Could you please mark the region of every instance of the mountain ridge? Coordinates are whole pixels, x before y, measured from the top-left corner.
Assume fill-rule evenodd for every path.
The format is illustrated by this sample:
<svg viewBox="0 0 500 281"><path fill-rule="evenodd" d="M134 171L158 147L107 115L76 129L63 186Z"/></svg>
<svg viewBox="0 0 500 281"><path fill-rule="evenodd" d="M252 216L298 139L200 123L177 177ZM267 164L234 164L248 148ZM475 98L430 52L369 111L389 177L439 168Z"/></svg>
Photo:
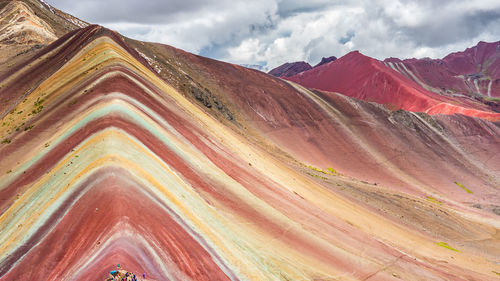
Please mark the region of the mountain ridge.
<svg viewBox="0 0 500 281"><path fill-rule="evenodd" d="M385 105L390 109L403 109L418 112L426 112L430 114L451 114L458 113L493 120L499 120L500 116L498 112L499 104L494 99L463 94L454 94L450 92L439 82L433 83L425 82L417 77L422 72L430 79L424 81L446 81L446 79L436 80L436 77L443 77L445 71L438 71L439 75L427 70L431 67L442 65L432 60L406 60L404 64L397 59L392 58L381 61L370 58L356 51L350 53L331 63L326 66L322 66L285 78L305 86L322 90L337 92L353 97L375 102ZM421 65L421 72L416 72L417 76L410 70L414 68L405 66L410 63ZM454 74L448 74L448 78Z"/></svg>
<svg viewBox="0 0 500 281"><path fill-rule="evenodd" d="M462 279L495 280L500 269L496 261L500 247L497 234L500 199L497 192L500 160L500 128L497 123L462 115L431 115L396 110L336 93L309 89L258 71L192 54L170 46L133 40L98 25L91 25L69 32L7 70L0 78L0 141L0 280L47 280L104 279L118 262L132 272L146 272L149 280L312 280L345 278L355 280L411 280L423 276L433 279ZM384 65L354 53L360 64L389 71L396 78L418 85ZM326 71L335 61L316 68Z"/></svg>

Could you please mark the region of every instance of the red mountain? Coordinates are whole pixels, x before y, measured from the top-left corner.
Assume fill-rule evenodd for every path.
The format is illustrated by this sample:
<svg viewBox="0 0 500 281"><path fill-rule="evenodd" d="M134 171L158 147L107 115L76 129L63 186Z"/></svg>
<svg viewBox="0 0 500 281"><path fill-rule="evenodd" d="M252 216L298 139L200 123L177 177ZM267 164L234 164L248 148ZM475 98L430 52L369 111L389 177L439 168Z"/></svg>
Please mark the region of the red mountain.
<svg viewBox="0 0 500 281"><path fill-rule="evenodd" d="M495 97L499 95L497 74L499 67L496 43L481 43L476 47L469 49L462 53L453 53L442 60L414 59L402 61L397 59L388 59L383 62L366 56L358 52L352 52L331 63L320 66L285 79L295 82L307 87L332 92L337 92L353 97L382 104L391 109L403 109L416 112L425 112L431 114L451 114L458 113L493 120L500 120L499 102ZM472 92L472 87L477 90Z"/></svg>
<svg viewBox="0 0 500 281"><path fill-rule="evenodd" d="M476 47L469 48L463 52L457 52L449 55L442 59L413 59L401 60L392 58L384 60L385 64L404 75L428 90L442 95L455 96L465 96L489 105L497 111L500 110L500 105L497 100L500 95L500 40L499 42L491 43L480 42Z"/></svg>

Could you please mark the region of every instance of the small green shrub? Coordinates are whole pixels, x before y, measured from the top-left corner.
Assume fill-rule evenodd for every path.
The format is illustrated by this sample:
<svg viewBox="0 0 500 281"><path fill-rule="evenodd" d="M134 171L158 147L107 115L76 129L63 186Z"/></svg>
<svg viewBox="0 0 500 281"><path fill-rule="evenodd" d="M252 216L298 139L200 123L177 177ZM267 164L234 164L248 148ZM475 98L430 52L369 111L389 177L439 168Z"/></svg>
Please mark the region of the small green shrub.
<svg viewBox="0 0 500 281"><path fill-rule="evenodd" d="M42 98L41 100L39 96L36 101L34 103L35 106L39 106L43 104L45 100L45 99Z"/></svg>
<svg viewBox="0 0 500 281"><path fill-rule="evenodd" d="M460 251L452 247L445 242L437 242L436 245L446 248L453 251L459 252Z"/></svg>
<svg viewBox="0 0 500 281"><path fill-rule="evenodd" d="M333 174L337 174L337 171L330 167L328 167L327 170L331 172Z"/></svg>
<svg viewBox="0 0 500 281"><path fill-rule="evenodd" d="M455 182L455 184L467 192L467 193L472 194L473 194L473 192L462 184L458 182Z"/></svg>
<svg viewBox="0 0 500 281"><path fill-rule="evenodd" d="M325 174L336 175L337 173L334 169L330 167L326 169L329 171L326 171L319 168L311 166L311 165L306 166L310 169L315 171L318 172Z"/></svg>
<svg viewBox="0 0 500 281"><path fill-rule="evenodd" d="M439 200L431 196L427 196L426 200L437 204L441 204L444 203Z"/></svg>
<svg viewBox="0 0 500 281"><path fill-rule="evenodd" d="M40 113L43 109L43 105L41 105L39 106L30 113L34 114L32 115Z"/></svg>
<svg viewBox="0 0 500 281"><path fill-rule="evenodd" d="M319 178L324 180L328 180L328 178L318 175L308 172L306 172L307 174L313 177Z"/></svg>

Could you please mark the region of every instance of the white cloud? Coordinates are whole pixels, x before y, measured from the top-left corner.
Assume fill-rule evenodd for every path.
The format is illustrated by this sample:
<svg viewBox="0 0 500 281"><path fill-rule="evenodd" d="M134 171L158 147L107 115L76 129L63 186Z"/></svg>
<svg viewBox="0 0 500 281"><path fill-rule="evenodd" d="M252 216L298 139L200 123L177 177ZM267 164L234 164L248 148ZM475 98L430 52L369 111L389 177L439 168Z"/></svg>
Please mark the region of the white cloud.
<svg viewBox="0 0 500 281"><path fill-rule="evenodd" d="M80 0L78 5L69 5L67 0L48 0L55 6L88 20L103 24L135 39L165 43L192 52L235 63L248 64L263 62L270 68L289 61L305 60L315 65L322 57L334 55L338 57L356 49L367 55L380 59L388 57L441 57L451 52L461 50L474 45L479 41L500 41L500 2L492 0L455 0L451 1L433 0L340 0L336 1L322 0L303 1L299 0L257 0L253 1L239 0L185 0L181 2L172 0L150 0L141 2L133 0ZM132 10L127 13L123 10Z"/></svg>

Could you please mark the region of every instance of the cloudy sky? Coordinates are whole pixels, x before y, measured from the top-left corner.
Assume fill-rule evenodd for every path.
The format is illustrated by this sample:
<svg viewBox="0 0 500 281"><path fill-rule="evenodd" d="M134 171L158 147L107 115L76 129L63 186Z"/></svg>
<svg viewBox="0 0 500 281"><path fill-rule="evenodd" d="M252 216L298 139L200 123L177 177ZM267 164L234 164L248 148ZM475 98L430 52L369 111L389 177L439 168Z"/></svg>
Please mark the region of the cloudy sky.
<svg viewBox="0 0 500 281"><path fill-rule="evenodd" d="M417 58L426 57L439 58L451 52L464 50L480 41L500 41L500 1L496 0L332 0L120 0L81 0L77 1L57 0L45 0L54 6L89 22L103 25L135 39L165 43L201 55L238 64L259 64L269 69L286 62L303 60L315 65L322 57L334 55L338 57L356 49L367 55L380 59L388 57Z"/></svg>

